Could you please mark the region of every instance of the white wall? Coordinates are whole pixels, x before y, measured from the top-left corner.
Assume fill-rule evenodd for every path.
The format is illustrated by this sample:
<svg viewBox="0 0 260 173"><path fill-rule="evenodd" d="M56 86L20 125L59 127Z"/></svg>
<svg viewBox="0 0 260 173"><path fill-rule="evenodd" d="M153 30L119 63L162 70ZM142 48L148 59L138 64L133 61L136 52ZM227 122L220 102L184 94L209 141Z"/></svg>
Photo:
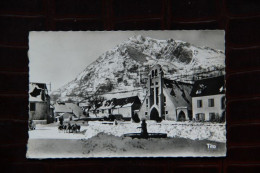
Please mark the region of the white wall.
<svg viewBox="0 0 260 173"><path fill-rule="evenodd" d="M209 121L209 113L212 113L219 114L219 118L220 117L222 116L222 112L226 109L221 109L221 100L223 96L225 96L224 94L221 94L217 95L208 96L196 97L192 97L192 109L193 113L192 114L192 118L196 118L196 114L200 113L204 113L205 115L205 121ZM214 107L208 107L208 100L213 98L214 100ZM197 100L202 100L202 107L200 108L197 107Z"/></svg>
<svg viewBox="0 0 260 173"><path fill-rule="evenodd" d="M100 118L104 117L104 116L108 117L109 114L108 111L109 113L108 109L104 109L104 112L102 112L101 108L99 111L98 109L99 113L98 114L96 109L96 116ZM112 113L112 112L111 111L111 113Z"/></svg>
<svg viewBox="0 0 260 173"><path fill-rule="evenodd" d="M123 107L116 109L111 109L111 114L121 114L124 115L122 116L126 118L127 117L132 117L132 110L130 106L128 107ZM97 117L101 118L105 116L108 117L109 113L108 109L104 109L104 111L102 114L102 109L101 111L100 109L98 114L96 110L96 117ZM95 116L92 111L91 115L95 117Z"/></svg>
<svg viewBox="0 0 260 173"><path fill-rule="evenodd" d="M171 102L171 97L172 97L167 89L163 88L163 92L166 98L166 102L165 111L168 111L168 116L166 113L165 115L165 119L168 120L172 120L176 121L177 120L176 117L177 117L176 114L176 108L172 101Z"/></svg>
<svg viewBox="0 0 260 173"><path fill-rule="evenodd" d="M29 119L32 120L42 120L47 119L47 117L50 113L49 108L50 110L49 105L47 102L34 102L35 104L35 111L30 111L29 109Z"/></svg>
<svg viewBox="0 0 260 173"><path fill-rule="evenodd" d="M128 107L122 107L117 109L113 109L113 114L122 114L124 118L129 118L130 117L131 119L132 115L132 110L130 106Z"/></svg>

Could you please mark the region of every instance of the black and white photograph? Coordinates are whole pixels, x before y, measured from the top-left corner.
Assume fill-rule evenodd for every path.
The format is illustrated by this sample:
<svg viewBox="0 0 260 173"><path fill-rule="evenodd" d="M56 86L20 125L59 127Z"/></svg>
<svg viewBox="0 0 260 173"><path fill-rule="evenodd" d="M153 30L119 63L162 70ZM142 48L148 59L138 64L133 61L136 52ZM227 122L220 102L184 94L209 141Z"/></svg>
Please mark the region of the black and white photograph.
<svg viewBox="0 0 260 173"><path fill-rule="evenodd" d="M32 31L29 35L29 87L28 140L26 157L32 159L65 158L157 157L226 157L226 135L225 58L225 32L221 30L167 30L165 31L90 31L48 32Z"/></svg>

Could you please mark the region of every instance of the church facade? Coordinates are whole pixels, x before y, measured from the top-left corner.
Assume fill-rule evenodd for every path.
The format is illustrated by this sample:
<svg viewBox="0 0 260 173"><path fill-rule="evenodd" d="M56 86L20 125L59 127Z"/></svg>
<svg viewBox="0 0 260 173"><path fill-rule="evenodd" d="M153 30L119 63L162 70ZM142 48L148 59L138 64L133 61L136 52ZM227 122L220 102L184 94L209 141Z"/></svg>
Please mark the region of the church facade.
<svg viewBox="0 0 260 173"><path fill-rule="evenodd" d="M184 121L191 120L192 117L191 108L192 101L191 100L190 93L192 89L192 85L187 83L179 82L171 80L164 78L164 73L160 65L156 65L150 70L147 85L147 93L140 109L138 113L139 118L142 119L158 120L158 121L162 120Z"/></svg>

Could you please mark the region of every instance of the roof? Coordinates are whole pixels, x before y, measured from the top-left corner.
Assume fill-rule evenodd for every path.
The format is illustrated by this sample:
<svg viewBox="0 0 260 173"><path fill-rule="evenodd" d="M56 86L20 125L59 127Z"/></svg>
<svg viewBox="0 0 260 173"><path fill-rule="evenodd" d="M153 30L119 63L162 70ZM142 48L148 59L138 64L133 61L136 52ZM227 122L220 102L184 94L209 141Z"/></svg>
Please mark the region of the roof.
<svg viewBox="0 0 260 173"><path fill-rule="evenodd" d="M67 118L73 117L74 114L70 113L59 113L58 116L55 117L58 118L63 117L65 119L69 119Z"/></svg>
<svg viewBox="0 0 260 173"><path fill-rule="evenodd" d="M110 100L105 100L102 105L98 108L99 110L106 109L110 109L124 107L129 107L133 105L134 103L141 104L141 102L138 96L131 96L133 97L119 98L114 98Z"/></svg>
<svg viewBox="0 0 260 173"><path fill-rule="evenodd" d="M77 104L71 103L57 103L53 106L55 107L54 111L57 113L72 113L77 117L81 117L83 115L83 111Z"/></svg>
<svg viewBox="0 0 260 173"><path fill-rule="evenodd" d="M170 99L174 104L177 107L175 108L182 107L190 107L191 103L191 98L190 93L192 89L193 85L188 83L181 82L167 79L164 78L164 82L165 88L167 93L171 95Z"/></svg>
<svg viewBox="0 0 260 173"><path fill-rule="evenodd" d="M66 103L57 103L53 106L55 107L54 111L58 113L72 113L72 109L68 108L65 104Z"/></svg>
<svg viewBox="0 0 260 173"><path fill-rule="evenodd" d="M65 103L66 106L70 109L71 109L74 114L78 117L81 117L79 116L83 115L83 110L77 105L73 103Z"/></svg>
<svg viewBox="0 0 260 173"><path fill-rule="evenodd" d="M79 103L79 107L86 107L90 106L90 103L86 102L82 103Z"/></svg>
<svg viewBox="0 0 260 173"><path fill-rule="evenodd" d="M131 96L133 97L128 97L124 98L114 99L113 102L115 106L121 106L121 107L131 104L131 105L135 102L139 102L141 104L140 100L138 96Z"/></svg>
<svg viewBox="0 0 260 173"><path fill-rule="evenodd" d="M47 84L41 83L30 83L29 86L29 101L32 102L41 102L48 101L45 99L49 98L48 91L46 85Z"/></svg>
<svg viewBox="0 0 260 173"><path fill-rule="evenodd" d="M193 97L206 96L211 95L224 94L225 92L225 80L224 76L218 76L220 77L216 77L200 80L196 81L192 90L191 95Z"/></svg>
<svg viewBox="0 0 260 173"><path fill-rule="evenodd" d="M29 84L36 85L40 88L46 90L47 90L47 87L45 83L40 83L30 82L31 83Z"/></svg>

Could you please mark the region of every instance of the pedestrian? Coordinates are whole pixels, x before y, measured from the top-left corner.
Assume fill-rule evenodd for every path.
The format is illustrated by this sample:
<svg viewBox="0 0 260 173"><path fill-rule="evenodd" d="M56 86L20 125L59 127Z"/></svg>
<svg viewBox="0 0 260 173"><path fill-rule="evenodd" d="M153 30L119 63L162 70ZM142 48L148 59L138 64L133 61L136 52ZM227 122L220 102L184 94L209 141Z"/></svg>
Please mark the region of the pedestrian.
<svg viewBox="0 0 260 173"><path fill-rule="evenodd" d="M145 119L143 119L141 125L141 136L145 137L143 138L148 138L147 125Z"/></svg>

